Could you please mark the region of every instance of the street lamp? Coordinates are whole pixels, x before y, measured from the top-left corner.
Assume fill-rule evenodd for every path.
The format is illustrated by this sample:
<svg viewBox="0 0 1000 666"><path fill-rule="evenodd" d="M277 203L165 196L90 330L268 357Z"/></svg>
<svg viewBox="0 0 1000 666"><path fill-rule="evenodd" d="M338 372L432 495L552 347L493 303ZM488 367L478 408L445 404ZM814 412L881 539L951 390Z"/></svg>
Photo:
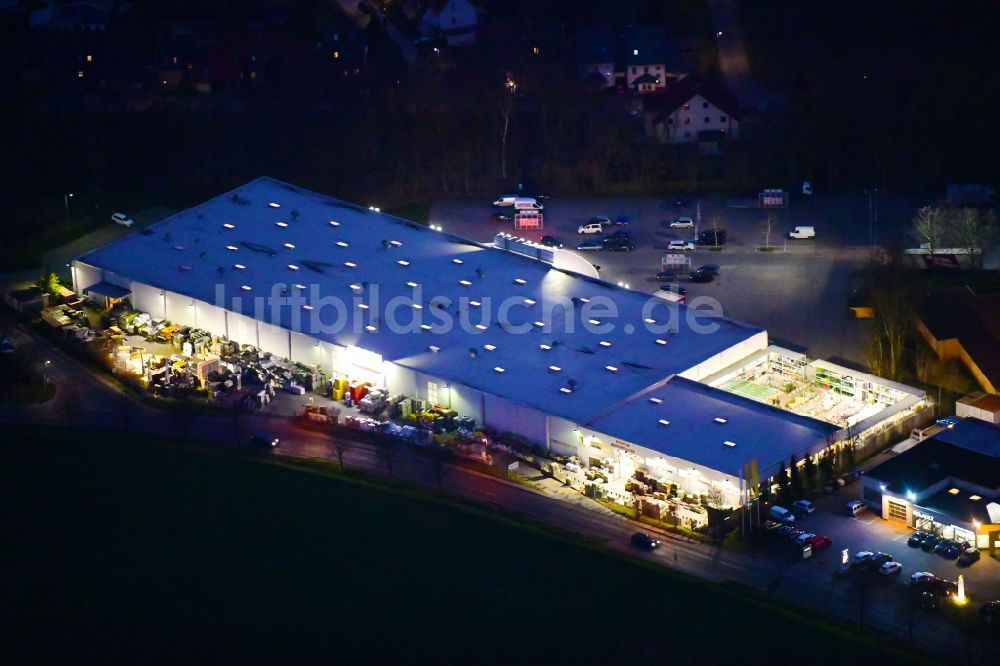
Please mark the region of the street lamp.
<svg viewBox="0 0 1000 666"><path fill-rule="evenodd" d="M65 194L64 195L64 206L65 212L68 216L68 207L69 199L73 197L75 193L67 193Z"/></svg>

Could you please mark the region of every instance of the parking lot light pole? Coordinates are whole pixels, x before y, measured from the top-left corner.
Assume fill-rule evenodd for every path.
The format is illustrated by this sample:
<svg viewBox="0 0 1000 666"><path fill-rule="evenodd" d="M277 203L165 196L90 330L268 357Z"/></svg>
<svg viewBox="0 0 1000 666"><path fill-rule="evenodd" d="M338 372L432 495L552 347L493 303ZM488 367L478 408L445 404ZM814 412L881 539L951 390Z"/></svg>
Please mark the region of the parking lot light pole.
<svg viewBox="0 0 1000 666"><path fill-rule="evenodd" d="M67 193L65 194L64 195L64 207L65 213L68 217L68 207L69 199L73 197L75 193Z"/></svg>

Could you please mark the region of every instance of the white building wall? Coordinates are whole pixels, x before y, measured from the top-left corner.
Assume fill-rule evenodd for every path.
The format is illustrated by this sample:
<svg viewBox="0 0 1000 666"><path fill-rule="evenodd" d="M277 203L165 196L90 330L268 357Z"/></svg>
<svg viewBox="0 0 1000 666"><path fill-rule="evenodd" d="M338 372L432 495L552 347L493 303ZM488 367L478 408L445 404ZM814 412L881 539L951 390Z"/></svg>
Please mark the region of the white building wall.
<svg viewBox="0 0 1000 666"><path fill-rule="evenodd" d="M501 431L517 433L531 441L544 446L547 440L546 414L525 406L518 405L501 398L485 393L485 408L484 423Z"/></svg>
<svg viewBox="0 0 1000 666"><path fill-rule="evenodd" d="M85 289L101 281L102 281L102 270L81 262L74 262L72 272L74 283L73 289L77 294L82 295Z"/></svg>
<svg viewBox="0 0 1000 666"><path fill-rule="evenodd" d="M680 374L681 377L695 381L701 381L705 378L727 367L744 359L754 353L766 349L768 342L767 331L760 332L743 341L705 360Z"/></svg>
<svg viewBox="0 0 1000 666"><path fill-rule="evenodd" d="M450 384L447 389L449 403L452 409L460 416L469 416L475 419L478 423L482 423L482 408L484 401L484 397L482 392L459 384Z"/></svg>
<svg viewBox="0 0 1000 666"><path fill-rule="evenodd" d="M417 374L412 370L388 361L383 363L386 386L387 390L391 396L400 395L414 396L418 395L417 380Z"/></svg>
<svg viewBox="0 0 1000 666"><path fill-rule="evenodd" d="M198 326L195 315L195 299L172 292L167 291L165 296L166 302L166 319L172 322L188 326ZM164 316L163 315L151 312L152 317Z"/></svg>
<svg viewBox="0 0 1000 666"><path fill-rule="evenodd" d="M222 337L226 336L226 315L223 309L211 304L201 301L195 300L194 316L197 327L205 330L216 336Z"/></svg>
<svg viewBox="0 0 1000 666"><path fill-rule="evenodd" d="M159 288L148 285L138 282L133 282L131 288L132 294L131 301L133 308L141 312L146 312L155 317L165 317L164 297L160 294L164 291Z"/></svg>
<svg viewBox="0 0 1000 666"><path fill-rule="evenodd" d="M578 426L575 423L561 417L549 416L548 418L549 426L549 446L552 451L559 455L577 455L579 451L580 439Z"/></svg>
<svg viewBox="0 0 1000 666"><path fill-rule="evenodd" d="M226 314L230 339L240 344L247 344L255 346L259 346L257 336L257 322L253 319L244 315L227 311Z"/></svg>
<svg viewBox="0 0 1000 666"><path fill-rule="evenodd" d="M658 89L665 87L667 73L665 64L649 64L647 65L629 65L626 72L627 80L627 86L630 88L634 87L635 80L647 73L652 76L657 78L659 82L653 86Z"/></svg>
<svg viewBox="0 0 1000 666"><path fill-rule="evenodd" d="M289 345L289 331L285 329L263 322L259 321L257 323L259 344L260 349L280 357L289 357L290 352Z"/></svg>

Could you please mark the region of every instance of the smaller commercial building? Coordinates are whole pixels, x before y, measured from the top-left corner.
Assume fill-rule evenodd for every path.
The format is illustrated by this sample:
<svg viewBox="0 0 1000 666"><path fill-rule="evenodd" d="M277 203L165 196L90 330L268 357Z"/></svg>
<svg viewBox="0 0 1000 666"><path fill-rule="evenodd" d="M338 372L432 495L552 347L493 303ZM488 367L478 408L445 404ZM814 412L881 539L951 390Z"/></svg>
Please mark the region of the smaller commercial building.
<svg viewBox="0 0 1000 666"><path fill-rule="evenodd" d="M862 500L884 519L901 522L912 528L936 533L947 538L972 543L994 555L1000 553L1000 427L974 418L967 418L872 469L862 479Z"/></svg>

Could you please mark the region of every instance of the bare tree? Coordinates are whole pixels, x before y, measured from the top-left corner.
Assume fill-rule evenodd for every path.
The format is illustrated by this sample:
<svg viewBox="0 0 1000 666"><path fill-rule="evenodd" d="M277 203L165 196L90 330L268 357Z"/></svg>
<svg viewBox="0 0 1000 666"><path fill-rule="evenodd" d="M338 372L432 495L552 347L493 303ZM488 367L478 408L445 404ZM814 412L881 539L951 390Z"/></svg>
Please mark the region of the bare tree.
<svg viewBox="0 0 1000 666"><path fill-rule="evenodd" d="M328 435L330 444L334 451L337 457L341 474L345 470L344 462L344 457L347 451L351 449L353 443L349 440L339 436L331 425Z"/></svg>
<svg viewBox="0 0 1000 666"><path fill-rule="evenodd" d="M397 452L397 441L391 437L380 437L376 442L376 453L382 465L385 469L390 483L393 479L394 463Z"/></svg>
<svg viewBox="0 0 1000 666"><path fill-rule="evenodd" d="M764 227L765 239L765 248L771 248L770 239L774 224L774 219L772 214L769 210L765 216L763 227Z"/></svg>
<svg viewBox="0 0 1000 666"><path fill-rule="evenodd" d="M972 260L975 265L981 268L983 264L984 255L995 247L997 240L996 220L992 212L985 213L973 208L965 207L957 210L949 211L946 217L946 228L958 247L967 248L972 254Z"/></svg>
<svg viewBox="0 0 1000 666"><path fill-rule="evenodd" d="M913 233L921 244L926 244L932 256L940 246L946 231L946 216L940 209L926 206L919 208L913 220Z"/></svg>
<svg viewBox="0 0 1000 666"><path fill-rule="evenodd" d="M501 136L501 177L506 180L507 172L507 143L510 120L514 105L515 96L517 88L516 82L508 75L504 85L505 91L501 99L500 110L502 123Z"/></svg>
<svg viewBox="0 0 1000 666"><path fill-rule="evenodd" d="M447 450L440 448L432 448L429 452L429 457L428 462L431 472L434 477L438 490L442 489L444 480L450 470L449 460L450 456Z"/></svg>
<svg viewBox="0 0 1000 666"><path fill-rule="evenodd" d="M714 483L710 484L706 493L707 502L709 506L715 509L723 509L725 506L725 498L723 490L718 484Z"/></svg>

